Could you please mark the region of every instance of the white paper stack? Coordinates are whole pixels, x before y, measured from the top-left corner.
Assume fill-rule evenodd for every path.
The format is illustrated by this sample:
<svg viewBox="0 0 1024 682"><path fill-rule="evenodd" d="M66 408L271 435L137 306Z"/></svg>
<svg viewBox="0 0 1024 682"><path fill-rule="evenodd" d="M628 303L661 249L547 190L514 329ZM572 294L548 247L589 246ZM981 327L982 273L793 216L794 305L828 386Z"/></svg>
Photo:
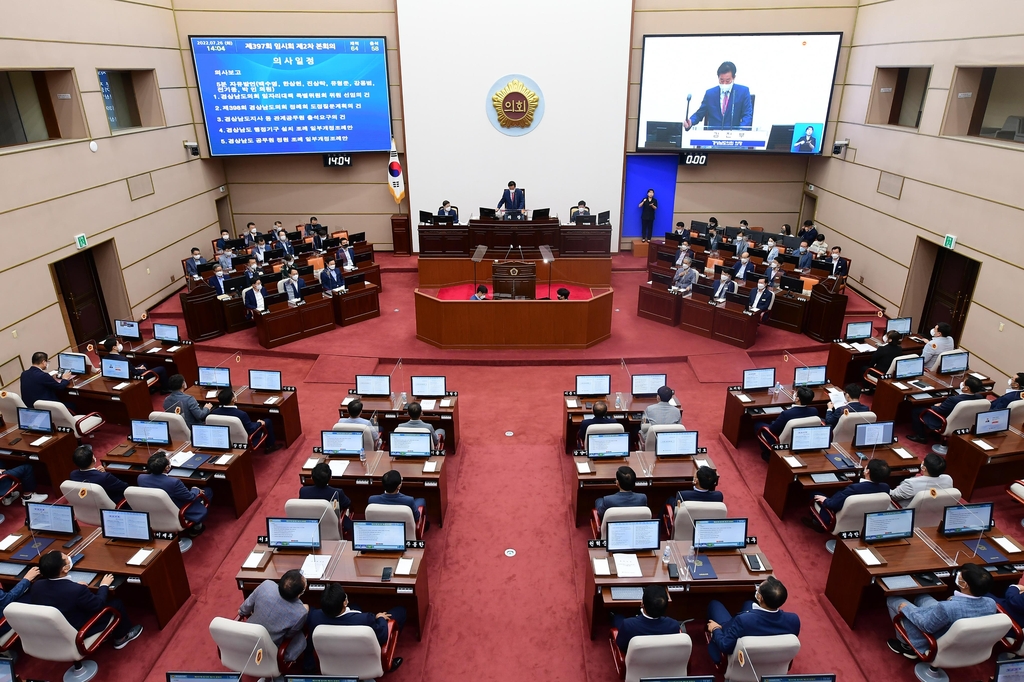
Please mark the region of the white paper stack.
<svg viewBox="0 0 1024 682"><path fill-rule="evenodd" d="M220 466L224 466L228 464L231 460L233 456L232 454L226 454L217 458L214 462L214 464Z"/></svg>
<svg viewBox="0 0 1024 682"><path fill-rule="evenodd" d="M441 400L441 407L443 408L447 408L451 407L452 403L452 399L446 398Z"/></svg>
<svg viewBox="0 0 1024 682"><path fill-rule="evenodd" d="M423 468L423 473L435 473L438 469L438 461L425 461Z"/></svg>
<svg viewBox="0 0 1024 682"><path fill-rule="evenodd" d="M341 404L342 406L346 406L350 403L355 399L353 396L348 396L343 400Z"/></svg>
<svg viewBox="0 0 1024 682"><path fill-rule="evenodd" d="M908 451L903 448L893 448L893 452L898 455L902 459L913 459L914 455Z"/></svg>
<svg viewBox="0 0 1024 682"><path fill-rule="evenodd" d="M148 354L150 354L158 352L160 349L160 347L156 347L147 351Z"/></svg>
<svg viewBox="0 0 1024 682"><path fill-rule="evenodd" d="M397 566L394 572L397 575L410 575L414 563L412 558L407 557L399 559Z"/></svg>
<svg viewBox="0 0 1024 682"><path fill-rule="evenodd" d="M245 569L256 569L266 552L259 552L255 551L251 553L243 563L242 568Z"/></svg>
<svg viewBox="0 0 1024 682"><path fill-rule="evenodd" d="M184 450L170 457L170 462L173 467L179 467L193 457L193 452L186 450Z"/></svg>
<svg viewBox="0 0 1024 682"><path fill-rule="evenodd" d="M1000 537L992 539L1008 553L1019 553L1023 550L1007 537Z"/></svg>
<svg viewBox="0 0 1024 682"><path fill-rule="evenodd" d="M320 459L317 457L312 457L307 459L302 468L307 469L311 469L319 463Z"/></svg>
<svg viewBox="0 0 1024 682"><path fill-rule="evenodd" d="M614 557L616 569L616 573L618 577L644 577L636 554L615 554Z"/></svg>
<svg viewBox="0 0 1024 682"><path fill-rule="evenodd" d="M753 402L752 401L752 399L747 396L748 395L742 394L737 394L737 398L743 403Z"/></svg>
<svg viewBox="0 0 1024 682"><path fill-rule="evenodd" d="M854 343L853 346L858 352L866 353L872 352L876 349L873 345L865 343Z"/></svg>
<svg viewBox="0 0 1024 682"><path fill-rule="evenodd" d="M343 475L349 463L349 460L331 460L329 463L332 477L339 477Z"/></svg>
<svg viewBox="0 0 1024 682"><path fill-rule="evenodd" d="M611 573L608 558L595 558L593 559L595 575L602 576L609 576Z"/></svg>
<svg viewBox="0 0 1024 682"><path fill-rule="evenodd" d="M576 465L579 474L590 474L590 469L589 462L577 462Z"/></svg>
<svg viewBox="0 0 1024 682"><path fill-rule="evenodd" d="M145 548L139 550L127 561L127 565L136 566L140 565L152 554L154 550Z"/></svg>
<svg viewBox="0 0 1024 682"><path fill-rule="evenodd" d="M804 464L799 461L796 457L792 456L784 456L783 458L786 463L792 468L799 468L805 466Z"/></svg>
<svg viewBox="0 0 1024 682"><path fill-rule="evenodd" d="M178 345L167 348L167 353L172 353L181 348Z"/></svg>
<svg viewBox="0 0 1024 682"><path fill-rule="evenodd" d="M321 579L331 559L331 555L318 555L310 554L306 556L300 571L307 580L317 580Z"/></svg>
<svg viewBox="0 0 1024 682"><path fill-rule="evenodd" d="M205 395L206 399L212 399L217 397L218 391L216 390L208 390Z"/></svg>
<svg viewBox="0 0 1024 682"><path fill-rule="evenodd" d="M844 392L836 389L829 389L828 392L829 401L833 404L833 409L838 409L846 406L847 404Z"/></svg>
<svg viewBox="0 0 1024 682"><path fill-rule="evenodd" d="M43 436L31 442L30 445L34 447L39 447L45 443L53 437L51 436Z"/></svg>
<svg viewBox="0 0 1024 682"><path fill-rule="evenodd" d="M972 443L973 443L985 451L993 450L995 448L982 439L972 439Z"/></svg>
<svg viewBox="0 0 1024 682"><path fill-rule="evenodd" d="M871 566L878 565L881 563L877 557L867 548L859 548L854 550L858 557L867 565Z"/></svg>
<svg viewBox="0 0 1024 682"><path fill-rule="evenodd" d="M279 400L279 396L271 396L264 401L264 404L274 404Z"/></svg>
<svg viewBox="0 0 1024 682"><path fill-rule="evenodd" d="M567 398L566 403L568 408L575 409L579 407L578 399L573 398Z"/></svg>
<svg viewBox="0 0 1024 682"><path fill-rule="evenodd" d="M130 385L130 382L125 381L115 385L113 388L115 390L122 390Z"/></svg>
<svg viewBox="0 0 1024 682"><path fill-rule="evenodd" d="M421 401L421 405L422 409L427 411L434 410L437 402L436 399L425 399Z"/></svg>
<svg viewBox="0 0 1024 682"><path fill-rule="evenodd" d="M6 551L17 542L21 539L22 535L18 534L12 534L7 536L4 540L0 541L0 551Z"/></svg>

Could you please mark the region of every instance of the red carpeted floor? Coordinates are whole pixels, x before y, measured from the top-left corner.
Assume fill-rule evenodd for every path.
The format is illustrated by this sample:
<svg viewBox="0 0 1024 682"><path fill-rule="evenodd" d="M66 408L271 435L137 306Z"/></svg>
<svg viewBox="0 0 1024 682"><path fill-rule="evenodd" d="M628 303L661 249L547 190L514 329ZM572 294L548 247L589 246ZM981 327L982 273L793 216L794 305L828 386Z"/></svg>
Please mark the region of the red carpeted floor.
<svg viewBox="0 0 1024 682"><path fill-rule="evenodd" d="M550 286L545 282L537 282L536 294L538 298L556 298L558 289L564 287L570 291L569 300L587 300L592 297L591 288L583 286L553 282ZM442 300L468 300L475 294L475 288L473 284L459 285L441 288L438 292L437 297ZM493 297L493 285L487 280L488 294L489 299Z"/></svg>
<svg viewBox="0 0 1024 682"><path fill-rule="evenodd" d="M586 352L443 352L415 341L411 291L415 272L385 272L382 318L271 351L260 349L251 330L198 345L200 364L216 364L236 352L238 372L255 366L281 369L285 383L297 385L304 437L287 450L255 458L259 500L239 519L215 504L206 531L184 557L193 596L168 627L160 631L142 603L124 593L130 612L147 631L120 653L105 645L93 658L100 664L100 679L163 682L166 670L222 670L207 626L214 616L233 616L242 597L232 579L270 514L282 513L284 502L297 493L299 468L315 444L313 434L335 422L337 406L358 372L393 372L393 385L406 386L412 374L444 372L451 388L460 391L462 443L449 462L449 506L444 528L432 527L426 535L431 604L425 637L418 643L410 631L399 639L403 668L385 678L394 682L539 680L612 682L616 679L604 627L590 640L583 607L589 529L574 527L570 502L575 470L562 448L562 391L571 388L575 374L598 367L612 374L613 391L628 387L628 375L620 360L625 357L629 372L665 372L682 405L684 424L698 430L721 474L721 486L732 515L745 517L790 595L786 608L802 617L801 649L792 672L837 672L841 681L913 680L912 663L887 651L884 640L891 635L880 594L871 595L854 631L842 622L823 595L830 557L824 550L825 537L802 527L798 508L779 521L761 500L766 469L752 441L735 450L720 435L726 386L735 380L733 367L774 365L784 379L796 364L825 364L827 348L804 337L762 327L757 344L746 352L635 317L637 286L644 272L615 271L616 306L612 339ZM997 487L974 497L995 502L999 527L1019 536L1021 510ZM57 680L67 666L22 657L17 666L21 677ZM688 628L695 644L689 674L713 673L698 622ZM91 443L100 451L123 439L126 429L107 425ZM994 666L988 664L950 673L953 680L965 682L987 678ZM24 523L22 506L7 507L1 535ZM156 309L152 318L164 321L181 315L173 298ZM924 447L905 444L923 457Z"/></svg>

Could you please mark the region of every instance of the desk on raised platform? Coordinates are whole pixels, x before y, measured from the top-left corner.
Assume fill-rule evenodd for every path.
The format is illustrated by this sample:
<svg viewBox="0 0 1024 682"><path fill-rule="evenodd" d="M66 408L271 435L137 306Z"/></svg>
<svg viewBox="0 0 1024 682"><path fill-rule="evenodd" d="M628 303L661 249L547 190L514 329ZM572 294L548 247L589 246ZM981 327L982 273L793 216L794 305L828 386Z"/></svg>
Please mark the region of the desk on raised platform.
<svg viewBox="0 0 1024 682"><path fill-rule="evenodd" d="M198 366L195 347L191 341L168 346L156 339L151 339L146 341L132 343L130 348L125 348L124 357L151 368L156 367L165 367L168 375L181 374L190 385L198 380Z"/></svg>
<svg viewBox="0 0 1024 682"><path fill-rule="evenodd" d="M741 440L755 436L753 427L754 423L762 421L772 422L779 414L763 414L764 408L780 408L785 409L792 406L795 400L792 387L784 388L782 393L773 393L763 390L745 392L741 390L727 390L725 408L723 419L722 433L734 446L738 446ZM820 414L824 416L824 410L829 400L827 390L829 386L813 387L814 397L810 405L817 408ZM745 402L739 398L745 395L749 400Z"/></svg>
<svg viewBox="0 0 1024 682"><path fill-rule="evenodd" d="M877 382L871 410L876 414L878 421L900 421L910 418L910 413L914 408L934 406L956 392L962 377L940 376L926 369L924 376L913 379L881 379ZM981 380L986 391L991 391L994 385L992 379L985 377ZM920 381L928 387L924 389L910 385L909 381Z"/></svg>
<svg viewBox="0 0 1024 682"><path fill-rule="evenodd" d="M826 374L837 385L844 386L850 383L862 383L864 374L869 366L873 364L873 351L863 352L846 343L832 342L829 349ZM901 345L906 354L913 354L920 355L925 343L923 339L908 334L903 337ZM877 348L882 345L881 339L873 338L863 341Z"/></svg>
<svg viewBox="0 0 1024 682"><path fill-rule="evenodd" d="M78 414L97 412L104 416L105 421L128 426L132 420L147 419L153 407L147 382L143 380L129 380L107 379L101 376L98 371L94 375L75 377L66 389L69 402L73 403ZM128 384L119 390L114 386Z"/></svg>
<svg viewBox="0 0 1024 682"><path fill-rule="evenodd" d="M14 425L6 425L0 416L0 423L3 434L0 438L0 459L4 464L3 468L7 469L23 464L37 461L42 464L50 484L57 490L61 483L69 478L70 473L78 468L72 461L72 455L78 444L77 439L72 433L58 432L50 434L48 440L36 447L30 444L45 436L44 434L23 432ZM20 439L16 444L11 442L16 439Z"/></svg>
<svg viewBox="0 0 1024 682"><path fill-rule="evenodd" d="M435 399L432 407L428 408L424 406L424 399L413 396L412 400L419 401L423 410L421 419L434 427L444 429L446 437L445 448L448 455L456 454L461 439L460 424L460 403L458 395ZM405 406L395 408L388 397L367 397L358 397L363 404L363 415L376 414L378 428L386 446L390 433L410 419ZM348 417L346 405L358 396L347 396L338 409L339 419ZM447 400L447 405L442 403Z"/></svg>
<svg viewBox="0 0 1024 682"><path fill-rule="evenodd" d="M245 384L235 390L235 407L245 412L251 420L268 419L272 420L276 439L285 441L285 447L290 447L303 432L299 412L297 394L294 390L272 391L254 391ZM217 403L215 389L191 385L185 392L192 396L202 405L208 402ZM271 398L278 398L272 402L266 402ZM214 395L209 395L212 390Z"/></svg>
<svg viewBox="0 0 1024 682"><path fill-rule="evenodd" d="M946 458L946 473L952 477L954 487L960 490L963 498L970 500L977 488L999 485L1006 486L1024 476L1024 439L1019 432L1008 431L1000 434L987 435L980 437L970 434L956 435L950 436ZM981 440L992 448L987 450L974 441Z"/></svg>

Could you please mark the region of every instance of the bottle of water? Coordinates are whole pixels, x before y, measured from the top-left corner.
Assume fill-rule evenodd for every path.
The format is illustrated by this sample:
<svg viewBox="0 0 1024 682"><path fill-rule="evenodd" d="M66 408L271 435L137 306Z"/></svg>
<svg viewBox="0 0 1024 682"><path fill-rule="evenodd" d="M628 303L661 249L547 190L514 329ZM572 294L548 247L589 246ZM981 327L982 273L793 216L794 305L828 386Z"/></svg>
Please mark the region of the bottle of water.
<svg viewBox="0 0 1024 682"><path fill-rule="evenodd" d="M391 390L390 395L390 400L394 410L394 408L396 404L395 401L395 392Z"/></svg>
<svg viewBox="0 0 1024 682"><path fill-rule="evenodd" d="M685 559L686 563L688 567L693 567L695 559L695 554L692 542L689 546Z"/></svg>
<svg viewBox="0 0 1024 682"><path fill-rule="evenodd" d="M669 545L666 545L662 555L662 563L668 565L671 561L671 550Z"/></svg>
<svg viewBox="0 0 1024 682"><path fill-rule="evenodd" d="M617 392L616 394L615 407L617 409L621 409L622 405L622 396L621 392Z"/></svg>
<svg viewBox="0 0 1024 682"><path fill-rule="evenodd" d="M781 382L777 381L774 387L773 393L779 396L782 392L782 387Z"/></svg>
<svg viewBox="0 0 1024 682"><path fill-rule="evenodd" d="M361 463L365 465L366 461L366 456L365 449L361 446L359 453L359 458Z"/></svg>
<svg viewBox="0 0 1024 682"><path fill-rule="evenodd" d="M407 394L404 390L402 393L401 391L400 398L399 407L403 406L407 404Z"/></svg>

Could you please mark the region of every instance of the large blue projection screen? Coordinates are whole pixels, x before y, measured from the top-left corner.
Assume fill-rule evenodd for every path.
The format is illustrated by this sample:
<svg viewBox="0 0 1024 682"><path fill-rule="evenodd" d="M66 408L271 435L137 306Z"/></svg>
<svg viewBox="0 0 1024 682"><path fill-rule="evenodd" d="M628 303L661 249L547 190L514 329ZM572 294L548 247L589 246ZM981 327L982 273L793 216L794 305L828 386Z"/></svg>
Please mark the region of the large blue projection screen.
<svg viewBox="0 0 1024 682"><path fill-rule="evenodd" d="M385 38L263 37L194 37L190 38L211 155L216 156L383 151L391 150L391 133Z"/></svg>

